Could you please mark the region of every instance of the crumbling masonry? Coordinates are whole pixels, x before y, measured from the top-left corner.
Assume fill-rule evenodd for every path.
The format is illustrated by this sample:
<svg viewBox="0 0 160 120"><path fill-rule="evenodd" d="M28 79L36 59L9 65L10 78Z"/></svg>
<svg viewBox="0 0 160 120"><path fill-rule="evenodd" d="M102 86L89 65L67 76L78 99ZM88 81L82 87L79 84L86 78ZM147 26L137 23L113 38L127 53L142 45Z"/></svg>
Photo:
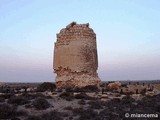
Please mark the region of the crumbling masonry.
<svg viewBox="0 0 160 120"><path fill-rule="evenodd" d="M99 86L100 80L97 73L98 63L97 52L96 39L96 35L93 30L89 28L89 24L78 24L75 22L73 22L61 30L60 29L60 33L57 34L57 41L55 42L54 53L54 59L53 68L55 73L57 74L56 79L56 84L57 88L82 88L88 86Z"/></svg>

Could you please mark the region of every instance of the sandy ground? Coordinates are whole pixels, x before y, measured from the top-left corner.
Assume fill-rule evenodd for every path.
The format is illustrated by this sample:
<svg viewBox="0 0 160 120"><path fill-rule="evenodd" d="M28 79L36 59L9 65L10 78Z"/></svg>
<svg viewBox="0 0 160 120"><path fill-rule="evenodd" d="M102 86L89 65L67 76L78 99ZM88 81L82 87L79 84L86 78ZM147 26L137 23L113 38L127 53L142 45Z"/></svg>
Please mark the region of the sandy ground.
<svg viewBox="0 0 160 120"><path fill-rule="evenodd" d="M48 102L50 105L50 107L43 110L38 110L34 107L32 105L32 101L33 103L34 99L31 99L29 105L31 105L30 109L25 107L26 104L22 105L17 105L17 111L23 111L27 113L27 115L25 116L19 116L18 118L21 120L27 120L29 119L25 119L29 116L40 116L43 114L48 113L51 111L57 111L61 113L66 113L68 114L67 117L64 117L65 120L75 119L75 120L79 118L79 116L74 116L73 113L72 109L79 108L88 109L92 106L88 103L91 102L97 101L96 102L100 101L101 103L106 102L104 103L109 102L116 99L119 100L121 100L127 96L127 94L126 94L128 91L133 93L129 96L135 100L133 103L134 104L139 104L135 102L141 100L145 97L150 96L155 96L159 94L160 94L160 84L151 84L149 88L148 85L149 84L141 85L143 84L138 85L132 84L131 85L127 85L124 87L120 87L115 91L104 91L103 95L102 92L103 91L95 92L90 92L84 93L88 96L93 98L95 99L84 99L85 103L86 104L81 104L79 103L83 100L81 99L76 99L74 98L70 100L67 100L59 96L63 92L39 92L38 94L41 94L45 96L50 96L50 98L45 98ZM104 107L96 109L98 108L92 109L95 111L99 114L102 111L106 109L106 106L102 106ZM145 95L140 94L141 91L145 89L147 89ZM7 105L8 98L7 100L6 98L4 102L0 102L0 104L4 104L5 102ZM19 96L23 95L23 93L16 93L15 96ZM26 94L37 94L36 92L29 92ZM151 87L154 86L154 89L150 91L150 87ZM73 97L74 96L77 94L81 94L79 93L73 93ZM137 95L136 93L135 95L137 88L139 93ZM122 88L124 93L120 93L120 92ZM4 93L0 93L1 96L0 97L4 95ZM160 103L156 103L159 104L160 104ZM114 109L114 104L113 107ZM130 109L132 109L131 107Z"/></svg>

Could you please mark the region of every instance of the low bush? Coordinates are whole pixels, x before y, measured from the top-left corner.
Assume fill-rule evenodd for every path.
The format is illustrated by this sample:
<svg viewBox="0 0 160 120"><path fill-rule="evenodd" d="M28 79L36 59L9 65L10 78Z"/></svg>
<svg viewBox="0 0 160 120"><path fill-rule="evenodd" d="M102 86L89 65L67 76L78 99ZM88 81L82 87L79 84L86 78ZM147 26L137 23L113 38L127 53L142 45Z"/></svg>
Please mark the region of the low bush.
<svg viewBox="0 0 160 120"><path fill-rule="evenodd" d="M120 104L121 100L120 98L113 98L111 101L114 103ZM127 99L127 98L126 97L126 99Z"/></svg>
<svg viewBox="0 0 160 120"><path fill-rule="evenodd" d="M121 87L123 87L128 88L126 83L122 83Z"/></svg>
<svg viewBox="0 0 160 120"><path fill-rule="evenodd" d="M63 109L67 110L71 110L74 109L70 106L68 106Z"/></svg>
<svg viewBox="0 0 160 120"><path fill-rule="evenodd" d="M18 110L20 111L16 111L16 116L27 116L28 115L27 111L23 110Z"/></svg>
<svg viewBox="0 0 160 120"><path fill-rule="evenodd" d="M74 97L77 99L84 99L90 97L85 93L81 92L81 93L75 95Z"/></svg>
<svg viewBox="0 0 160 120"><path fill-rule="evenodd" d="M6 101L5 100L3 97L2 97L0 97L0 101L1 103Z"/></svg>
<svg viewBox="0 0 160 120"><path fill-rule="evenodd" d="M91 109L86 109L88 110L85 110L81 113L80 114L79 120L99 120L98 117L98 113Z"/></svg>
<svg viewBox="0 0 160 120"><path fill-rule="evenodd" d="M56 85L53 83L47 82L45 82L41 84L37 87L37 92L51 91L55 90L56 89Z"/></svg>
<svg viewBox="0 0 160 120"><path fill-rule="evenodd" d="M10 120L22 120L20 118L16 117L15 117Z"/></svg>
<svg viewBox="0 0 160 120"><path fill-rule="evenodd" d="M42 120L65 120L63 119L64 115L64 114L56 111L52 111L47 113L46 113L41 116Z"/></svg>
<svg viewBox="0 0 160 120"><path fill-rule="evenodd" d="M14 91L8 86L6 87L1 87L0 92L3 93L10 94L8 93L13 93Z"/></svg>
<svg viewBox="0 0 160 120"><path fill-rule="evenodd" d="M0 104L0 119L8 119L14 117L16 114L16 110L17 108L7 104Z"/></svg>
<svg viewBox="0 0 160 120"><path fill-rule="evenodd" d="M104 88L106 85L106 83L101 83L100 86L100 88Z"/></svg>
<svg viewBox="0 0 160 120"><path fill-rule="evenodd" d="M122 117L118 114L121 114L121 111L118 112L116 111L111 110L107 108L101 111L100 112L98 115L98 120L126 120L125 117L124 113Z"/></svg>
<svg viewBox="0 0 160 120"><path fill-rule="evenodd" d="M38 98L34 100L32 104L37 110L42 110L46 109L50 107L50 105L46 99L42 98Z"/></svg>
<svg viewBox="0 0 160 120"><path fill-rule="evenodd" d="M27 105L26 103L25 108L32 108L32 105L28 104Z"/></svg>
<svg viewBox="0 0 160 120"><path fill-rule="evenodd" d="M134 99L129 95L127 95L127 96L122 98L121 103L123 105L127 105L128 104L129 105L136 100Z"/></svg>
<svg viewBox="0 0 160 120"><path fill-rule="evenodd" d="M69 86L64 89L67 93L68 92L74 92L74 87L69 87ZM62 93L63 89L61 89L61 91Z"/></svg>
<svg viewBox="0 0 160 120"><path fill-rule="evenodd" d="M1 98L8 99L13 96L14 96L14 94L6 93L5 94L1 94L0 97Z"/></svg>
<svg viewBox="0 0 160 120"><path fill-rule="evenodd" d="M22 96L12 96L12 97L8 99L8 102L9 104L22 105L29 103L31 101L29 101Z"/></svg>
<svg viewBox="0 0 160 120"><path fill-rule="evenodd" d="M89 104L91 109L102 109L103 107L101 101L97 100L95 101L89 101L88 104Z"/></svg>
<svg viewBox="0 0 160 120"><path fill-rule="evenodd" d="M40 116L29 116L24 120L42 120Z"/></svg>
<svg viewBox="0 0 160 120"><path fill-rule="evenodd" d="M78 101L78 104L83 105L87 104L86 103L84 99L80 99L82 100Z"/></svg>
<svg viewBox="0 0 160 120"><path fill-rule="evenodd" d="M142 94L144 97L146 93L146 87L145 89L141 89L143 90L139 93Z"/></svg>
<svg viewBox="0 0 160 120"><path fill-rule="evenodd" d="M82 88L75 88L75 90L73 91L78 92L96 92L100 91L97 86L90 85Z"/></svg>
<svg viewBox="0 0 160 120"><path fill-rule="evenodd" d="M83 113L84 110L81 106L80 108L76 108L72 109L73 115L75 116L79 114L79 113Z"/></svg>
<svg viewBox="0 0 160 120"><path fill-rule="evenodd" d="M138 106L139 108L143 108L145 110L143 111L150 112L148 111L152 112L150 111L151 109L152 111L153 112L160 112L160 100L159 102L160 98L160 93L159 95L153 96L148 96L144 97L141 101L138 101Z"/></svg>
<svg viewBox="0 0 160 120"><path fill-rule="evenodd" d="M109 88L109 87L105 87L104 90L104 92L111 92L114 91Z"/></svg>
<svg viewBox="0 0 160 120"><path fill-rule="evenodd" d="M73 93L69 92L64 92L62 93L58 96L68 101L70 101L74 98Z"/></svg>
<svg viewBox="0 0 160 120"><path fill-rule="evenodd" d="M77 99L83 99L90 100L94 99L94 98L87 95L86 93L82 92L80 93L75 95L74 97Z"/></svg>
<svg viewBox="0 0 160 120"><path fill-rule="evenodd" d="M78 116L79 114L79 116L78 120L98 120L97 115L98 117L98 113L91 109L75 108L72 110L72 111L75 116Z"/></svg>
<svg viewBox="0 0 160 120"><path fill-rule="evenodd" d="M29 94L31 93L26 93L21 95L23 96L28 100L30 100L40 97L46 98L45 97L43 94L39 93Z"/></svg>
<svg viewBox="0 0 160 120"><path fill-rule="evenodd" d="M4 119L19 120L18 116L27 116L28 115L26 111L21 110L17 111L17 107L13 105L5 104L0 104L0 120Z"/></svg>

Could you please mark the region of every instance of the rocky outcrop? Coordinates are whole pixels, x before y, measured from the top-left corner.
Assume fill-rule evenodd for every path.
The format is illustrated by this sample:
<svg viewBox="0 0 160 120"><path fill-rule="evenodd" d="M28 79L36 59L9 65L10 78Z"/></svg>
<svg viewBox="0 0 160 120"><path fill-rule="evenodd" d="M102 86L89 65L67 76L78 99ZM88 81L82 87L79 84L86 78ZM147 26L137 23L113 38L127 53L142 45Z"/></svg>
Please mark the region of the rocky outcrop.
<svg viewBox="0 0 160 120"><path fill-rule="evenodd" d="M107 87L110 89L118 89L121 85L121 83L119 82L112 82L114 83L109 83Z"/></svg>
<svg viewBox="0 0 160 120"><path fill-rule="evenodd" d="M54 53L54 59L53 68L55 73L57 74L56 79L56 84L57 88L64 88L69 87L76 88L76 87L80 88L85 87L89 85L97 86L98 88L100 80L97 73L98 63L97 52L96 39L96 35L93 30L89 28L89 24L77 24L76 22L72 22L72 23L68 25L60 31L61 32L57 34L57 40L55 44Z"/></svg>

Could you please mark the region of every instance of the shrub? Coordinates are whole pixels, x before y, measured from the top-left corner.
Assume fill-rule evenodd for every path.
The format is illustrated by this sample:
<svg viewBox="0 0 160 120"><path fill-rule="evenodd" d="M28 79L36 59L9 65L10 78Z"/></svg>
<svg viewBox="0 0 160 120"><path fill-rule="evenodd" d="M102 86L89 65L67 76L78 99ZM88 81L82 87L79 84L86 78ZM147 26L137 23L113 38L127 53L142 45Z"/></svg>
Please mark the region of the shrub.
<svg viewBox="0 0 160 120"><path fill-rule="evenodd" d="M91 109L86 109L88 110L85 110L81 113L80 114L79 120L98 120L97 115L98 117L98 113Z"/></svg>
<svg viewBox="0 0 160 120"><path fill-rule="evenodd" d="M0 97L0 102L5 102L5 99L2 97Z"/></svg>
<svg viewBox="0 0 160 120"><path fill-rule="evenodd" d="M95 120L97 118L98 114L98 113L91 109L86 109L86 110L82 108L74 108L72 111L74 115L80 115L79 120Z"/></svg>
<svg viewBox="0 0 160 120"><path fill-rule="evenodd" d="M143 90L139 93L142 94L144 97L146 93L146 87L145 89L141 89Z"/></svg>
<svg viewBox="0 0 160 120"><path fill-rule="evenodd" d="M119 98L114 98L111 100L114 104L115 103L119 104L121 101L121 99Z"/></svg>
<svg viewBox="0 0 160 120"><path fill-rule="evenodd" d="M94 98L87 95L86 93L82 92L80 94L76 94L74 97L77 99L85 99L89 100L94 99Z"/></svg>
<svg viewBox="0 0 160 120"><path fill-rule="evenodd" d="M15 116L16 112L15 114L16 108L17 107L13 107L7 104L0 104L0 119L8 119L14 116Z"/></svg>
<svg viewBox="0 0 160 120"><path fill-rule="evenodd" d="M65 115L64 114L56 111L52 111L48 113L46 113L41 116L42 120L63 120L63 118L61 118Z"/></svg>
<svg viewBox="0 0 160 120"><path fill-rule="evenodd" d="M15 117L10 120L22 120L19 118Z"/></svg>
<svg viewBox="0 0 160 120"><path fill-rule="evenodd" d="M69 120L73 120L73 117L71 116L70 115Z"/></svg>
<svg viewBox="0 0 160 120"><path fill-rule="evenodd" d="M121 100L119 98L115 98L108 101L104 102L103 101L103 105L108 108L109 107L111 109L113 109L113 107L119 107L121 104Z"/></svg>
<svg viewBox="0 0 160 120"><path fill-rule="evenodd" d="M111 110L108 108L105 109L101 111L100 112L98 116L99 116L99 119L98 120L125 120L125 118L123 119L119 116L119 114L121 111L118 112L118 113L113 110ZM124 115L124 113L122 117L126 116Z"/></svg>
<svg viewBox="0 0 160 120"><path fill-rule="evenodd" d="M104 82L100 84L100 87L103 88L106 86L106 82L105 84Z"/></svg>
<svg viewBox="0 0 160 120"><path fill-rule="evenodd" d="M83 108L79 107L81 108L76 108L72 109L73 115L78 115L78 114L83 112L84 111Z"/></svg>
<svg viewBox="0 0 160 120"><path fill-rule="evenodd" d="M44 97L47 99L52 99L53 97L48 95Z"/></svg>
<svg viewBox="0 0 160 120"><path fill-rule="evenodd" d="M73 91L80 92L95 92L100 91L97 86L90 85L82 88L75 88L75 90Z"/></svg>
<svg viewBox="0 0 160 120"><path fill-rule="evenodd" d="M0 119L9 119L14 120L18 120L20 119L16 117L21 116L26 116L27 114L27 112L22 110L17 111L17 107L12 105L6 104L0 104Z"/></svg>
<svg viewBox="0 0 160 120"><path fill-rule="evenodd" d="M16 116L24 116L28 115L27 112L28 111L20 110L18 111L16 111Z"/></svg>
<svg viewBox="0 0 160 120"><path fill-rule="evenodd" d="M121 87L123 87L127 88L127 84L126 83L122 83Z"/></svg>
<svg viewBox="0 0 160 120"><path fill-rule="evenodd" d="M32 108L32 105L28 104L27 105L26 103L25 108Z"/></svg>
<svg viewBox="0 0 160 120"><path fill-rule="evenodd" d="M6 93L8 94L14 91L12 90L11 90L9 86L5 87L7 86L3 87L1 87L1 91L0 89L1 93Z"/></svg>
<svg viewBox="0 0 160 120"><path fill-rule="evenodd" d="M37 92L43 92L49 90L47 91L52 91L56 89L56 85L52 83L48 82L45 82L41 84L37 87Z"/></svg>
<svg viewBox="0 0 160 120"><path fill-rule="evenodd" d="M103 107L101 101L95 100L97 101L89 101L88 103L90 106L90 108L95 109L102 109Z"/></svg>
<svg viewBox="0 0 160 120"><path fill-rule="evenodd" d="M68 101L71 101L74 97L73 98L73 93L69 92L64 92L62 93L58 96Z"/></svg>
<svg viewBox="0 0 160 120"><path fill-rule="evenodd" d="M28 118L24 120L42 120L40 116L28 116Z"/></svg>
<svg viewBox="0 0 160 120"><path fill-rule="evenodd" d="M4 94L2 94L1 93L0 98L8 99L13 96L15 95L13 94L8 93Z"/></svg>
<svg viewBox="0 0 160 120"><path fill-rule="evenodd" d="M83 92L80 93L75 95L74 97L77 99L83 99L89 96L85 93L81 93Z"/></svg>
<svg viewBox="0 0 160 120"><path fill-rule="evenodd" d="M145 97L140 101L138 101L138 107L145 109L143 110L147 112L149 111L150 113L152 109L152 112L160 112L160 101L159 103L160 97L160 93L159 95L153 96L149 96Z"/></svg>
<svg viewBox="0 0 160 120"><path fill-rule="evenodd" d="M29 101L22 96L12 96L12 97L8 99L8 103L18 105L23 105L29 103L31 101Z"/></svg>
<svg viewBox="0 0 160 120"><path fill-rule="evenodd" d="M70 106L63 108L66 110L70 110L74 109Z"/></svg>
<svg viewBox="0 0 160 120"><path fill-rule="evenodd" d="M40 93L37 93L31 94L26 93L21 95L24 96L27 100L31 100L39 97L46 97L44 95Z"/></svg>
<svg viewBox="0 0 160 120"><path fill-rule="evenodd" d="M136 101L129 95L127 95L127 96L122 98L121 103L123 105L128 105L126 104L130 105L132 102Z"/></svg>
<svg viewBox="0 0 160 120"><path fill-rule="evenodd" d="M114 91L108 88L110 87L105 87L104 92L111 92Z"/></svg>
<svg viewBox="0 0 160 120"><path fill-rule="evenodd" d="M70 86L66 87L65 88L64 90L67 92L74 92L74 87L68 87ZM61 89L61 93L63 90L63 89Z"/></svg>
<svg viewBox="0 0 160 120"><path fill-rule="evenodd" d="M50 106L50 105L46 99L42 98L38 98L34 100L32 104L35 108L39 110L43 110L49 108Z"/></svg>
<svg viewBox="0 0 160 120"><path fill-rule="evenodd" d="M78 101L78 104L83 105L87 104L86 103L84 99L80 99L82 100Z"/></svg>

